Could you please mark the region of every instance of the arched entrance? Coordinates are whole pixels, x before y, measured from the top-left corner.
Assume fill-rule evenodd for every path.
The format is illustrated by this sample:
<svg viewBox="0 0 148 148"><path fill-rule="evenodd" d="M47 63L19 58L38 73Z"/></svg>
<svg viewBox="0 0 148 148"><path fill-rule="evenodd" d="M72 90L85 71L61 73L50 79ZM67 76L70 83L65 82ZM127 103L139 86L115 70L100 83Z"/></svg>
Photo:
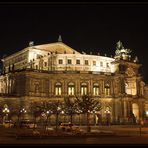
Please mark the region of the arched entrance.
<svg viewBox="0 0 148 148"><path fill-rule="evenodd" d="M136 120L139 120L139 105L137 103L133 103L132 106L132 111L133 113L136 118Z"/></svg>

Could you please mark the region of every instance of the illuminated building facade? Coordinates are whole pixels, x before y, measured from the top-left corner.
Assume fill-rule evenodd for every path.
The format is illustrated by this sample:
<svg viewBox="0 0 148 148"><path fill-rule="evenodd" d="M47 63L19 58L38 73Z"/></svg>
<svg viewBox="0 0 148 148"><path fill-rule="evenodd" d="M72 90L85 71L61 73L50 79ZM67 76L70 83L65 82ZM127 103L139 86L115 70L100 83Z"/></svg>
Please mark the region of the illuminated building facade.
<svg viewBox="0 0 148 148"><path fill-rule="evenodd" d="M110 113L111 123L127 123L132 112L138 121L143 118L144 114L148 111L148 88L145 84L142 77L139 73L140 64L137 57L131 58L131 49L125 49L120 41L117 44L114 57L101 56L98 52L98 55L87 54L83 52L82 54L66 45L61 41L57 41L59 42L41 45L36 45L32 42L30 42L28 47L20 51L2 59L3 65L3 71L0 77L0 91L1 109L5 103L9 106L10 112L19 106L21 106L27 110L32 102L53 101L57 100L64 101L64 98L68 96L70 97L81 96L87 94L91 94L96 99L100 101L102 105L102 110L95 114L95 120L90 121L98 123L100 115L102 120L106 121L106 114ZM31 118L31 114L27 116ZM83 118L85 118L82 114Z"/></svg>

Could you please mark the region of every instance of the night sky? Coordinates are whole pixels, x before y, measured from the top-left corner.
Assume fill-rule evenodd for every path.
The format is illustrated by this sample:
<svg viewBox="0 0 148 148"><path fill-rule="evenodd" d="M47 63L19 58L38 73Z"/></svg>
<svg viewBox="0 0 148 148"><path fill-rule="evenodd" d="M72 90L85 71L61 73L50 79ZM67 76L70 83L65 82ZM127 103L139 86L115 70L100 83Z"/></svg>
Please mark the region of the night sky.
<svg viewBox="0 0 148 148"><path fill-rule="evenodd" d="M84 51L89 54L91 52L95 54L99 51L103 56L105 53L109 56L114 54L116 46L116 42L120 40L122 41L125 48L131 48L133 56L137 55L140 61L143 66L141 72L144 77L144 79L148 84L148 73L147 62L148 56L147 52L148 48L148 4L93 4L75 3L77 4L63 4L59 3L55 4L50 3L46 4L34 4L0 4L0 56L7 55L11 54L24 48L28 46L29 41L34 41L34 45L57 42L58 36L59 34L62 35L63 42L76 50L80 51Z"/></svg>

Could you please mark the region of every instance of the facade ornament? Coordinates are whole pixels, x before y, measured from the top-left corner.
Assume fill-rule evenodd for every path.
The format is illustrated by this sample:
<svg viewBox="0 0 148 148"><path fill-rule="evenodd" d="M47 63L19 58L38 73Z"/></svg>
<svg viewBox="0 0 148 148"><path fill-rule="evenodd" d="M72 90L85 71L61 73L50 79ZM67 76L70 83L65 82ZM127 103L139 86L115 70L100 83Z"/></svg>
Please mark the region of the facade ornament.
<svg viewBox="0 0 148 148"><path fill-rule="evenodd" d="M136 56L134 60L135 63L139 61L138 57Z"/></svg>
<svg viewBox="0 0 148 148"><path fill-rule="evenodd" d="M116 51L115 52L116 56L120 56L121 52L121 49L124 49L122 42L119 40L116 44Z"/></svg>
<svg viewBox="0 0 148 148"><path fill-rule="evenodd" d="M127 68L126 72L124 73L128 75L127 76L131 77L136 75L135 74L135 73L133 69L131 68Z"/></svg>
<svg viewBox="0 0 148 148"><path fill-rule="evenodd" d="M124 49L122 42L120 40L115 44L117 45L116 48L118 50Z"/></svg>
<svg viewBox="0 0 148 148"><path fill-rule="evenodd" d="M145 83L142 81L140 81L140 95L143 96L144 94L144 89Z"/></svg>
<svg viewBox="0 0 148 148"><path fill-rule="evenodd" d="M34 41L30 41L29 43L29 47L35 46L34 45Z"/></svg>
<svg viewBox="0 0 148 148"><path fill-rule="evenodd" d="M58 40L58 42L62 42L62 38L61 35L59 35Z"/></svg>
<svg viewBox="0 0 148 148"><path fill-rule="evenodd" d="M131 56L131 54L130 56L131 50L129 49L125 49L123 46L123 45L121 41L118 41L116 44L115 58L116 59L130 60Z"/></svg>

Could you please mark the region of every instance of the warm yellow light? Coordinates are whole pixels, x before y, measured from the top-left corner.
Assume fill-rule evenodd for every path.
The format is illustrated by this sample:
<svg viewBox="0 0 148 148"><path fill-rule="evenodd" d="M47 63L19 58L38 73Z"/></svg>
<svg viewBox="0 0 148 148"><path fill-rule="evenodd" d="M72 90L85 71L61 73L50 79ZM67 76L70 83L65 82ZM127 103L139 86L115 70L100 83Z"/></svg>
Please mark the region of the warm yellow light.
<svg viewBox="0 0 148 148"><path fill-rule="evenodd" d="M63 114L64 114L64 111L60 112Z"/></svg>
<svg viewBox="0 0 148 148"><path fill-rule="evenodd" d="M146 111L146 115L148 118L148 111Z"/></svg>

